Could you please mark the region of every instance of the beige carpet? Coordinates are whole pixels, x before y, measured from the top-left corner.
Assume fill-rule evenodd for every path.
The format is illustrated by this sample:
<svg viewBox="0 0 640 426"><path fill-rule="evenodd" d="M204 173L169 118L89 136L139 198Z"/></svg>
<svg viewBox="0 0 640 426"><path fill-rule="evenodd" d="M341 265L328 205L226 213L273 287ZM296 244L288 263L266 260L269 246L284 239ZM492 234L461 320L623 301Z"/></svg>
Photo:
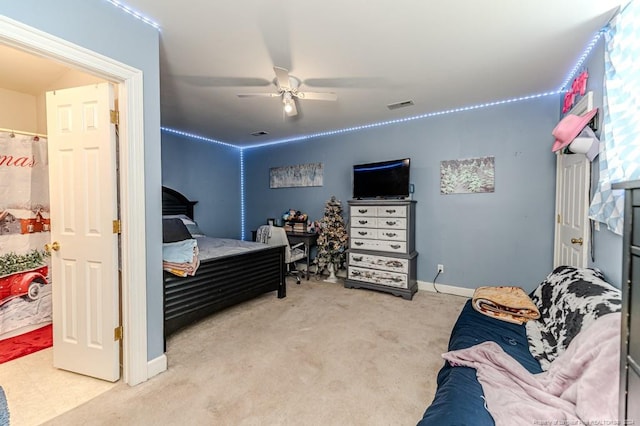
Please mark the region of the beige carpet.
<svg viewBox="0 0 640 426"><path fill-rule="evenodd" d="M436 374L443 362L440 355L446 350L450 329L467 298L419 291L412 301L369 290L346 289L341 285L311 279L299 285L289 282L287 299L278 300L272 293L217 314L174 335L168 342L169 370L138 386L130 387L122 383L85 404L46 423L54 425L415 425L433 398Z"/></svg>

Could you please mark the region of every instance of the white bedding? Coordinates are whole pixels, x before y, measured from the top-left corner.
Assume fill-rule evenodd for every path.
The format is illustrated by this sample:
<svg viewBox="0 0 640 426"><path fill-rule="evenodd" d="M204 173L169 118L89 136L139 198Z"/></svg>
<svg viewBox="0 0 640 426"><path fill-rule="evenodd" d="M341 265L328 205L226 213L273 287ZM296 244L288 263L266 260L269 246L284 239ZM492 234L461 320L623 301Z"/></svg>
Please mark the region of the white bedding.
<svg viewBox="0 0 640 426"><path fill-rule="evenodd" d="M260 250L269 248L268 244L232 239L201 236L196 238L199 251L200 262L208 259L237 254L255 250Z"/></svg>

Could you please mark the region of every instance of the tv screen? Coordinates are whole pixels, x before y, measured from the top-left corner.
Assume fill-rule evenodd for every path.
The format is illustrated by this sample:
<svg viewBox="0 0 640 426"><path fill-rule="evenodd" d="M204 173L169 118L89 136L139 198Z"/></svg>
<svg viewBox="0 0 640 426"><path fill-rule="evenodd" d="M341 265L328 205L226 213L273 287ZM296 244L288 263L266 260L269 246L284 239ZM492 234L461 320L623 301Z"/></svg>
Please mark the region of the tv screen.
<svg viewBox="0 0 640 426"><path fill-rule="evenodd" d="M410 190L410 158L404 159L364 164L353 165L353 198L404 198L409 196Z"/></svg>

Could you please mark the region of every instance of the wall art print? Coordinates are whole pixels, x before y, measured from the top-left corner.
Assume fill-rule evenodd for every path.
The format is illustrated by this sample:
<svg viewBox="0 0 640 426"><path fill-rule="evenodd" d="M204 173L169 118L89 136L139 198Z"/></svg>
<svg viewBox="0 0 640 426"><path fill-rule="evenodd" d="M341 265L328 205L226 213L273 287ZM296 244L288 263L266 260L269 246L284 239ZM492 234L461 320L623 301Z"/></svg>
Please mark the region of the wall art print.
<svg viewBox="0 0 640 426"><path fill-rule="evenodd" d="M300 187L323 186L323 163L310 163L301 165L278 167L270 168L270 188Z"/></svg>
<svg viewBox="0 0 640 426"><path fill-rule="evenodd" d="M485 157L441 161L440 172L440 190L441 194L482 193L495 192L495 159L492 155Z"/></svg>

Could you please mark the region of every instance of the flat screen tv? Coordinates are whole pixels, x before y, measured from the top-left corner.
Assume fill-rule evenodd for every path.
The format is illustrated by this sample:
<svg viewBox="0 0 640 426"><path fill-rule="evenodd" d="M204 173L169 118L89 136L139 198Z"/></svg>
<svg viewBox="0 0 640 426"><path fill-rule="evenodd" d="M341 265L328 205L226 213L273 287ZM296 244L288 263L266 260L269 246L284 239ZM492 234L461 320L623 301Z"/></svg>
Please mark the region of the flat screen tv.
<svg viewBox="0 0 640 426"><path fill-rule="evenodd" d="M372 198L405 198L410 196L410 158L396 160L354 165L353 168L353 198L357 199Z"/></svg>

